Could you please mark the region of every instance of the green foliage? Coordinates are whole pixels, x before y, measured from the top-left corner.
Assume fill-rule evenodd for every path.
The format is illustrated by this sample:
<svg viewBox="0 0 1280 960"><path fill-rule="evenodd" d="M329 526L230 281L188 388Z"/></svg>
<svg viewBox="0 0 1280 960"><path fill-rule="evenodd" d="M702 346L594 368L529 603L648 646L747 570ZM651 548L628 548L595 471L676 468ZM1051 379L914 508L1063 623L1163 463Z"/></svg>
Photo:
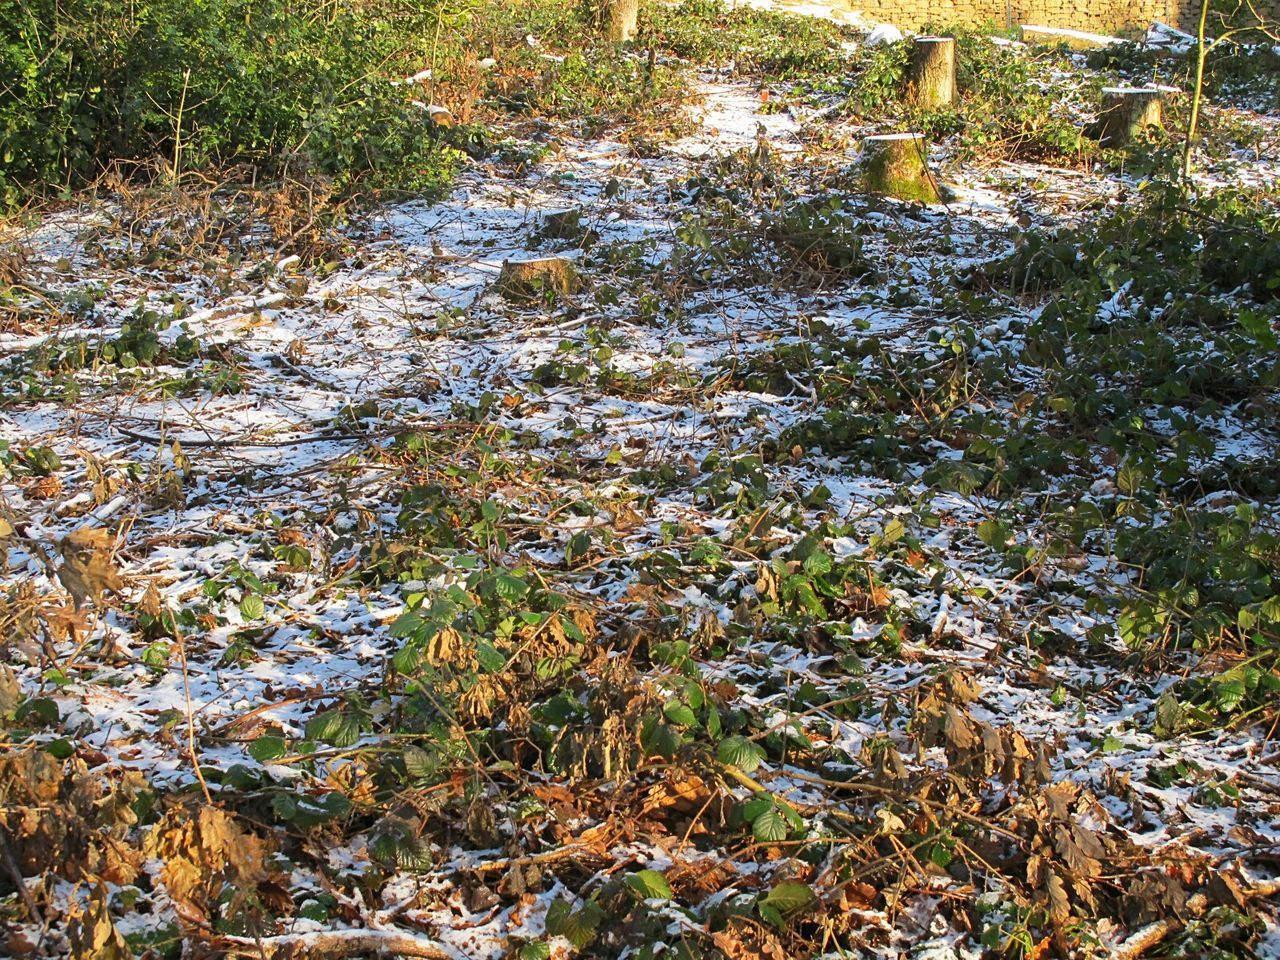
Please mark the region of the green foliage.
<svg viewBox="0 0 1280 960"><path fill-rule="evenodd" d="M193 167L238 162L277 164L286 158L346 183L355 180L420 188L441 184L454 164L450 150L436 140L402 91L387 82L401 70L417 70L441 7L390 0L358 4L261 0L148 0L128 4L105 0L3 0L0 4L0 75L15 78L0 90L0 204L13 205L29 190L48 191L91 181L112 162L160 163L171 177Z"/></svg>
<svg viewBox="0 0 1280 960"><path fill-rule="evenodd" d="M843 72L850 58L842 45L842 31L836 26L815 17L790 17L770 11L762 11L740 6L731 10L719 0L682 0L675 5L653 4L644 12L648 20L644 38L672 55L704 65L724 64L732 61L738 74L757 77L763 81L782 81L810 77L824 77Z"/></svg>

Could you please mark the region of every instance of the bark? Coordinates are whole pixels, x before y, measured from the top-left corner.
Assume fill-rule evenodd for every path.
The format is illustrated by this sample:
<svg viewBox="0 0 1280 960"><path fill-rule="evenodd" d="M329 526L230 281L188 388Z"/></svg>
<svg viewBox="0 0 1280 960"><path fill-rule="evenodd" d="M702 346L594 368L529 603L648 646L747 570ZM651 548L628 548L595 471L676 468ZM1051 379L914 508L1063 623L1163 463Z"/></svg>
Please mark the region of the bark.
<svg viewBox="0 0 1280 960"><path fill-rule="evenodd" d="M1121 147L1136 139L1149 127L1161 127L1163 123L1163 92L1154 88L1104 88L1102 111L1094 132L1101 145L1109 147Z"/></svg>
<svg viewBox="0 0 1280 960"><path fill-rule="evenodd" d="M916 106L931 109L950 105L956 100L956 67L954 38L946 37L919 37L915 41L907 74L907 99Z"/></svg>
<svg viewBox="0 0 1280 960"><path fill-rule="evenodd" d="M639 0L602 0L603 25L606 39L613 43L625 43L634 39L637 31Z"/></svg>
<svg viewBox="0 0 1280 960"><path fill-rule="evenodd" d="M905 200L916 200L927 203L939 202L940 195L935 181L927 166L927 145L921 133L903 133L868 137L864 140L863 161L864 185L869 192L890 196Z"/></svg>

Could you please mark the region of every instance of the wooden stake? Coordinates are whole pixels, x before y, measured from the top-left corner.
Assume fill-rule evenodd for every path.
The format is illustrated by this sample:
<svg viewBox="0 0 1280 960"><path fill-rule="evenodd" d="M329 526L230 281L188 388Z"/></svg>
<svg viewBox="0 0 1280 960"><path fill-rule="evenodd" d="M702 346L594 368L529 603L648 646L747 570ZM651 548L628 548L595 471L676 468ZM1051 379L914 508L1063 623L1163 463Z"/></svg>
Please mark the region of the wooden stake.
<svg viewBox="0 0 1280 960"><path fill-rule="evenodd" d="M907 73L906 93L908 101L919 107L932 109L950 105L956 100L956 67L954 39L949 37L920 37L915 40Z"/></svg>
<svg viewBox="0 0 1280 960"><path fill-rule="evenodd" d="M867 137L864 141L863 158L863 176L866 189L871 192L906 200L916 200L926 203L937 203L940 198L936 183L927 166L927 144L922 133L901 133Z"/></svg>

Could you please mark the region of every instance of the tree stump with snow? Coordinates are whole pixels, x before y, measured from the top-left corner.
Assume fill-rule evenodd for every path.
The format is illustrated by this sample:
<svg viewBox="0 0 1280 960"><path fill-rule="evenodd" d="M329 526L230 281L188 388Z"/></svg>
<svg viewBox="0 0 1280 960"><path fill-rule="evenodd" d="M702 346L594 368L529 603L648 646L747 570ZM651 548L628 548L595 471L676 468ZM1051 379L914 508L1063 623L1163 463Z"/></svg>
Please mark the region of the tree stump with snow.
<svg viewBox="0 0 1280 960"><path fill-rule="evenodd" d="M900 133L867 137L864 141L862 164L863 183L867 191L904 200L915 200L927 203L939 202L940 196L937 185L927 166L927 144L922 133Z"/></svg>
<svg viewBox="0 0 1280 960"><path fill-rule="evenodd" d="M1121 147L1137 139L1147 128L1162 128L1164 91L1153 87L1136 88L1130 87L1103 88L1102 95L1102 111L1090 134L1106 147Z"/></svg>
<svg viewBox="0 0 1280 960"><path fill-rule="evenodd" d="M601 18L606 39L612 43L627 43L636 36L638 22L639 0L601 0Z"/></svg>
<svg viewBox="0 0 1280 960"><path fill-rule="evenodd" d="M950 105L956 100L956 74L955 41L949 37L920 37L915 40L908 67L906 93L908 101L919 107L932 109Z"/></svg>
<svg viewBox="0 0 1280 960"><path fill-rule="evenodd" d="M577 292L581 286L578 274L570 260L563 257L548 257L520 261L504 260L496 285L499 295L508 300L529 302L552 298L563 298Z"/></svg>

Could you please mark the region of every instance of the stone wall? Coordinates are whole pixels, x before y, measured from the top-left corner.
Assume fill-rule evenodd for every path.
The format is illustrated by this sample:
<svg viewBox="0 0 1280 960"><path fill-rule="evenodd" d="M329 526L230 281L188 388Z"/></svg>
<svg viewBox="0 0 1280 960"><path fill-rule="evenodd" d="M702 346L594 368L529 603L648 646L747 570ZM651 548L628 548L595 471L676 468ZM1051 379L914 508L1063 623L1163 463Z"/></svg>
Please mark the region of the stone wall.
<svg viewBox="0 0 1280 960"><path fill-rule="evenodd" d="M893 23L906 29L918 29L928 24L941 26L959 23L977 25L991 22L1001 28L1026 24L1073 29L1097 33L1134 36L1143 34L1153 21L1160 21L1194 33L1199 4L1194 0L853 0L848 5L873 19ZM1255 0L1254 7L1274 22L1280 21L1280 0Z"/></svg>

